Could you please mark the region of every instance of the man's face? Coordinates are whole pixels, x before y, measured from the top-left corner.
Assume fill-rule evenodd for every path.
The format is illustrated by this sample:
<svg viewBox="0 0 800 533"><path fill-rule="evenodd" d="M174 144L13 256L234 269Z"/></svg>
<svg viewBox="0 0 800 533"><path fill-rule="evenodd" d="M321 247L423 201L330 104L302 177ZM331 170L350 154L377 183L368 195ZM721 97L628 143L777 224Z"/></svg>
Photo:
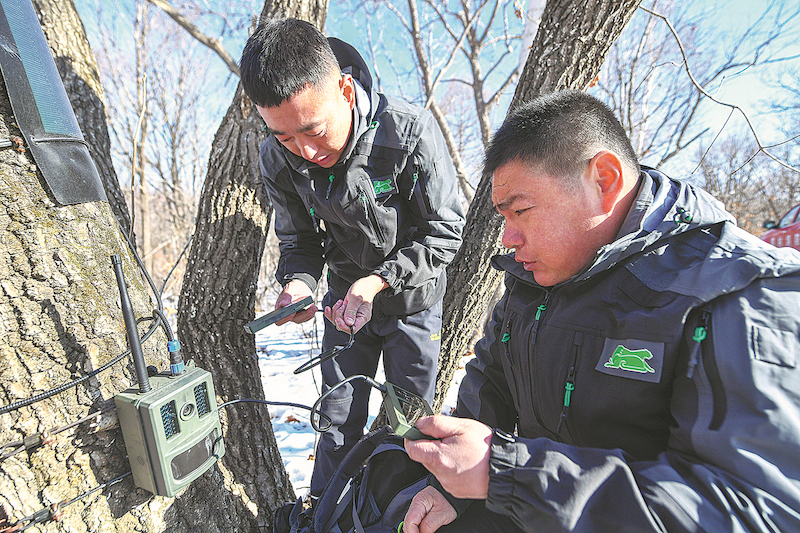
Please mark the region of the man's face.
<svg viewBox="0 0 800 533"><path fill-rule="evenodd" d="M325 168L330 168L339 160L348 141L352 124L352 110L355 102L353 82L349 75L341 77L333 75L318 88L309 86L275 107L256 106L267 126L269 132L292 153Z"/></svg>
<svg viewBox="0 0 800 533"><path fill-rule="evenodd" d="M563 178L553 177L518 160L514 160L498 168L493 175L492 200L495 208L505 219L505 229L502 241L504 246L515 250L515 260L523 264L525 269L533 273L535 281L543 286L552 286L569 279L583 269L593 258L597 250L605 244L603 232L597 228L608 216L603 212L601 194L591 171L591 163L574 184L566 185Z"/></svg>

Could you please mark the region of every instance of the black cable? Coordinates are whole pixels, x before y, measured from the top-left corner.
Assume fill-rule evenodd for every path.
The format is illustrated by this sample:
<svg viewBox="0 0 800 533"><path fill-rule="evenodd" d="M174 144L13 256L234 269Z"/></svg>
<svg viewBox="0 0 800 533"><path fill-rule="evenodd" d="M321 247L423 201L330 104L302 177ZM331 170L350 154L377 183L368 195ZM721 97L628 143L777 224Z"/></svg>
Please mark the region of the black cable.
<svg viewBox="0 0 800 533"><path fill-rule="evenodd" d="M151 289L152 295L155 297L157 305L157 309L163 312L163 304L160 293L157 288L144 263L134 245L120 224L121 233L125 236L127 243L132 254L140 269Z"/></svg>
<svg viewBox="0 0 800 533"><path fill-rule="evenodd" d="M127 476L133 473L129 471L103 484L93 488L71 499L56 503L48 507L43 508L36 512L20 519L0 531L0 533L9 532L24 531L33 526L52 520L56 520L60 519L62 513L62 509L96 492L109 487L121 481ZM19 525L28 522L25 526L20 528Z"/></svg>
<svg viewBox="0 0 800 533"><path fill-rule="evenodd" d="M27 406L51 397L78 385L104 371L115 364L119 362L130 354L130 349L129 349L102 366L86 375L71 382L67 383L45 392L26 399L15 402L15 403L0 407L0 414L4 414ZM141 339L141 342L148 340L160 325L160 320L155 320L150 328ZM154 320L148 317L145 319Z"/></svg>
<svg viewBox="0 0 800 533"><path fill-rule="evenodd" d="M304 363L293 371L295 375L306 371L336 356L343 351L350 348L354 343L354 331L353 326L350 326L349 339L345 345L337 345L324 352Z"/></svg>
<svg viewBox="0 0 800 533"><path fill-rule="evenodd" d="M218 411L230 405L243 402L250 402L276 406L285 406L303 409L313 412L313 408L300 404L289 402L270 401L257 399L250 399L247 398L243 399L237 399L229 401L218 406ZM332 425L331 419L323 413L316 413L321 417L325 418L328 424L323 431L327 431ZM311 423L313 428L317 431L314 423L312 419Z"/></svg>
<svg viewBox="0 0 800 533"><path fill-rule="evenodd" d="M318 432L326 432L331 428L332 424L331 418L319 411L319 407L323 400L327 398L332 392L354 380L358 379L366 381L368 384L384 393L386 389L386 387L368 376L364 375L355 375L349 377L338 383L332 387L318 398L311 410L310 421L313 429ZM315 424L314 415L325 417L328 421L328 425L323 428L318 426Z"/></svg>
<svg viewBox="0 0 800 533"><path fill-rule="evenodd" d="M172 274L175 270L180 262L183 256L188 249L190 244L193 240L194 234L190 235L188 240L171 269L168 273L163 282L159 292L163 297L163 292L166 287L168 281Z"/></svg>

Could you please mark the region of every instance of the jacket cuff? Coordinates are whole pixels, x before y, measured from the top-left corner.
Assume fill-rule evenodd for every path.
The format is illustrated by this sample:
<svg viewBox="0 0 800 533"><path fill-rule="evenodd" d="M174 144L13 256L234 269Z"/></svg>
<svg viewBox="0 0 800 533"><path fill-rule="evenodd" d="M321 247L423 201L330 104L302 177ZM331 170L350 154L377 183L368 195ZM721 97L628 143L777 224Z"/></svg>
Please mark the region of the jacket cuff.
<svg viewBox="0 0 800 533"><path fill-rule="evenodd" d="M401 280L390 270L385 267L380 267L372 271L371 273L380 277L390 286L383 290L391 295L399 294L403 289Z"/></svg>
<svg viewBox="0 0 800 533"><path fill-rule="evenodd" d="M282 284L285 287L290 281L297 280L303 281L306 285L308 285L312 293L316 290L317 285L317 281L311 274L299 272L299 273L288 274L283 277Z"/></svg>
<svg viewBox="0 0 800 533"><path fill-rule="evenodd" d="M491 440L489 465L490 469L488 491L486 502L486 507L494 512L506 514L504 503L510 501L514 492L514 471L518 466L518 446L516 442L516 437L500 429L495 429Z"/></svg>
<svg viewBox="0 0 800 533"><path fill-rule="evenodd" d="M432 473L428 477L428 485L438 490L445 498L455 510L458 516L461 516L471 504L480 500L468 499L462 499L456 498L444 489L436 477Z"/></svg>

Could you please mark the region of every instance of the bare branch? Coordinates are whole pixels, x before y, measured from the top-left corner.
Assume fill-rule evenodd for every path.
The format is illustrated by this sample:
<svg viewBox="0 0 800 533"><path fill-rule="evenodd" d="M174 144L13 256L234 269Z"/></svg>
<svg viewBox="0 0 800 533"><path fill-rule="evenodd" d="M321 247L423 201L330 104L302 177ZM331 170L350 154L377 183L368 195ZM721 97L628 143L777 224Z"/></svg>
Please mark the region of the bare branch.
<svg viewBox="0 0 800 533"><path fill-rule="evenodd" d="M740 106L719 100L705 90L696 80L689 66L685 50L681 40L670 20L662 14L652 11L639 5L639 8L651 15L664 21L675 39L683 59L683 64L686 72L690 80L699 92L714 102L718 104L732 109L731 114L736 111L739 111L745 120L755 140L758 147L758 152L762 152L774 161L787 169L800 173L800 169L793 166L773 155L761 141L755 128L748 114Z"/></svg>
<svg viewBox="0 0 800 533"><path fill-rule="evenodd" d="M173 20L190 33L193 37L216 53L223 61L232 73L238 77L240 76L239 67L235 60L231 57L218 40L207 36L203 33L193 24L176 10L173 6L163 0L147 0L148 2L161 9L170 16Z"/></svg>

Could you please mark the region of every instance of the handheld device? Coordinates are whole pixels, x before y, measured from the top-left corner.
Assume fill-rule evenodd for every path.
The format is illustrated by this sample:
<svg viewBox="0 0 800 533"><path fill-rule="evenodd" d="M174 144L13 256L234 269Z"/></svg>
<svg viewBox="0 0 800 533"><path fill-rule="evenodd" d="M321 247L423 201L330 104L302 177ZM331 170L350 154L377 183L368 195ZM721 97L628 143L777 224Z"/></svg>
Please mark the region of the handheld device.
<svg viewBox="0 0 800 533"><path fill-rule="evenodd" d="M249 323L244 325L244 329L249 333L254 334L258 331L282 319L310 306L313 302L313 297L310 296L268 313Z"/></svg>
<svg viewBox="0 0 800 533"><path fill-rule="evenodd" d="M151 376L147 374L135 320L122 271L120 256L114 255L112 260L120 292L123 315L140 387L127 389L115 396L118 416L135 483L139 487L158 495L171 497L213 466L216 461L224 455L224 444L211 374L189 362L181 373L160 373Z"/></svg>
<svg viewBox="0 0 800 533"><path fill-rule="evenodd" d="M426 400L417 395L390 383L386 381L383 396L383 403L390 425L396 434L410 440L418 440L423 439L436 440L432 437L424 434L417 429L414 424L420 418L434 414Z"/></svg>

